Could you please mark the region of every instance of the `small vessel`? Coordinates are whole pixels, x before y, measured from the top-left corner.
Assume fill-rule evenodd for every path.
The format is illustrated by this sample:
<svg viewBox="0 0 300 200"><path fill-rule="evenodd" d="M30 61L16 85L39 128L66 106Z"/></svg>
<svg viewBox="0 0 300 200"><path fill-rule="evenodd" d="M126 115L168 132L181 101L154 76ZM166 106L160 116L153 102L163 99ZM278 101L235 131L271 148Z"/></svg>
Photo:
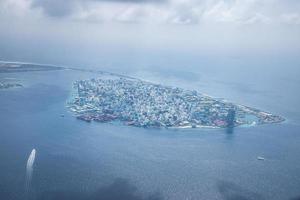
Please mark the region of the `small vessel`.
<svg viewBox="0 0 300 200"><path fill-rule="evenodd" d="M28 194L30 187L32 178L33 170L34 163L36 155L36 149L32 149L32 150L28 158L26 166L26 171L25 188L25 189Z"/></svg>
<svg viewBox="0 0 300 200"><path fill-rule="evenodd" d="M258 155L257 160L265 160L265 158L260 156L259 157Z"/></svg>

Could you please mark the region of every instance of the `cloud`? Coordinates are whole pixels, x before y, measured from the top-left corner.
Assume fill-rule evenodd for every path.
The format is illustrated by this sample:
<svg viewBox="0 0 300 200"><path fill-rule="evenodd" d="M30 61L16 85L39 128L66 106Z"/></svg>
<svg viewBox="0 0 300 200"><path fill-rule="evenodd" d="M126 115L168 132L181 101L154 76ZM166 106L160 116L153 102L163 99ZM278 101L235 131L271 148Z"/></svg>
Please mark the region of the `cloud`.
<svg viewBox="0 0 300 200"><path fill-rule="evenodd" d="M296 13L291 13L287 14L282 14L281 16L281 20L286 23L289 24L293 24L300 25L300 14Z"/></svg>
<svg viewBox="0 0 300 200"><path fill-rule="evenodd" d="M111 2L127 3L163 3L167 1L168 0L93 0L96 1Z"/></svg>
<svg viewBox="0 0 300 200"><path fill-rule="evenodd" d="M27 0L0 0L0 17L2 16L6 16L10 17L13 16L22 17L30 15L30 6L31 2Z"/></svg>
<svg viewBox="0 0 300 200"><path fill-rule="evenodd" d="M299 25L300 7L300 1L290 0L283 1L279 0L269 0L265 1L255 0L166 0L62 0L0 0L0 9L1 13L19 16L28 16L39 15L42 17L48 17L56 19L62 19L87 22L96 22L101 23L106 22L160 24L199 24L203 23L210 24L236 24L240 25L259 24L274 24L278 23Z"/></svg>
<svg viewBox="0 0 300 200"><path fill-rule="evenodd" d="M271 19L267 16L266 15L262 8L263 6L259 1L255 0L247 0L243 1L220 1L204 11L203 16L203 18L208 21L231 23L242 24L265 23L263 24L270 23Z"/></svg>
<svg viewBox="0 0 300 200"><path fill-rule="evenodd" d="M70 15L74 10L75 8L75 4L76 2L72 0L34 0L32 3L32 7L35 8L41 8L45 14L46 14L53 17L62 17Z"/></svg>
<svg viewBox="0 0 300 200"><path fill-rule="evenodd" d="M63 17L71 15L74 12L80 10L77 8L90 3L96 3L94 2L101 3L108 3L129 4L136 4L157 3L163 3L167 1L168 0L33 0L32 3L32 7L35 8L41 8L44 13L49 16L54 17Z"/></svg>

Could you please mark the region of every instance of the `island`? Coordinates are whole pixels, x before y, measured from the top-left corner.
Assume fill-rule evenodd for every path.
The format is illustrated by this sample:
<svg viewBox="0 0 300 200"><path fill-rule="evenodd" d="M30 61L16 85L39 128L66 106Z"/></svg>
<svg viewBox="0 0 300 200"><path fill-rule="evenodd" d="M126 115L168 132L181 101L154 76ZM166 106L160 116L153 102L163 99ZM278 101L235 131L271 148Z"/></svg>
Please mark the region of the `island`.
<svg viewBox="0 0 300 200"><path fill-rule="evenodd" d="M16 62L12 62L0 61L0 73L15 73L24 72L43 71L62 70L66 68L50 65L37 64L29 63ZM7 81L6 78L0 77L0 89L6 89L23 87L23 85L21 83L12 81Z"/></svg>
<svg viewBox="0 0 300 200"><path fill-rule="evenodd" d="M93 121L102 122L116 122L139 127L190 128L198 128L202 127L213 128L222 128L246 125L246 126L263 124L276 123L284 121L282 117L253 108L228 102L224 100L219 100L195 91L187 90L176 87L165 86L136 79L116 78L97 78L99 79L82 80L76 81L73 86L72 98L68 101L68 106L75 114L78 119L89 122Z"/></svg>
<svg viewBox="0 0 300 200"><path fill-rule="evenodd" d="M23 85L19 83L15 83L5 82L0 82L0 89L6 89L19 87L23 87Z"/></svg>
<svg viewBox="0 0 300 200"><path fill-rule="evenodd" d="M13 62L8 62L0 61L0 73L6 73L21 72L40 71L47 71L56 70L60 70L65 69L62 67L50 65L36 64L29 63Z"/></svg>

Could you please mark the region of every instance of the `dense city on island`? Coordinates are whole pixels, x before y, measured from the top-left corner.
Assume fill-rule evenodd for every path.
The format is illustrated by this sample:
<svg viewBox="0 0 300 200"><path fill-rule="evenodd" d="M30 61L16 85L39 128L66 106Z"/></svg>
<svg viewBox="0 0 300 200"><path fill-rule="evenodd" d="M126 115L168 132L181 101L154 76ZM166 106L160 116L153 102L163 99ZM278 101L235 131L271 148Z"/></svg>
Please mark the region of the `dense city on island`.
<svg viewBox="0 0 300 200"><path fill-rule="evenodd" d="M77 118L89 122L93 121L106 122L121 122L125 124L140 127L196 128L201 127L221 128L238 126L243 125L251 125L282 122L284 118L272 114L248 107L234 104L221 100L217 100L213 98L199 93L195 91L186 90L175 87L168 87L139 80L133 80L122 78L114 79L101 79L81 80L74 83L74 89L71 100L68 103L69 108L76 113Z"/></svg>

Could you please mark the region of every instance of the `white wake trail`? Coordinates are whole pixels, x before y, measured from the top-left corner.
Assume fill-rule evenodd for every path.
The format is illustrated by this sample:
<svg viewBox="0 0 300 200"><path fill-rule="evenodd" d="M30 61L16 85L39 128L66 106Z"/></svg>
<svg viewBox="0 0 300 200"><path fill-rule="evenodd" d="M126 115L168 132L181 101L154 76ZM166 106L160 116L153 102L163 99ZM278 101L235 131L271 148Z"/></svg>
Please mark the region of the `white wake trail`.
<svg viewBox="0 0 300 200"><path fill-rule="evenodd" d="M30 154L27 161L26 170L26 176L25 189L27 193L29 191L32 177L33 170L34 160L35 162L36 151L37 150L33 149Z"/></svg>

